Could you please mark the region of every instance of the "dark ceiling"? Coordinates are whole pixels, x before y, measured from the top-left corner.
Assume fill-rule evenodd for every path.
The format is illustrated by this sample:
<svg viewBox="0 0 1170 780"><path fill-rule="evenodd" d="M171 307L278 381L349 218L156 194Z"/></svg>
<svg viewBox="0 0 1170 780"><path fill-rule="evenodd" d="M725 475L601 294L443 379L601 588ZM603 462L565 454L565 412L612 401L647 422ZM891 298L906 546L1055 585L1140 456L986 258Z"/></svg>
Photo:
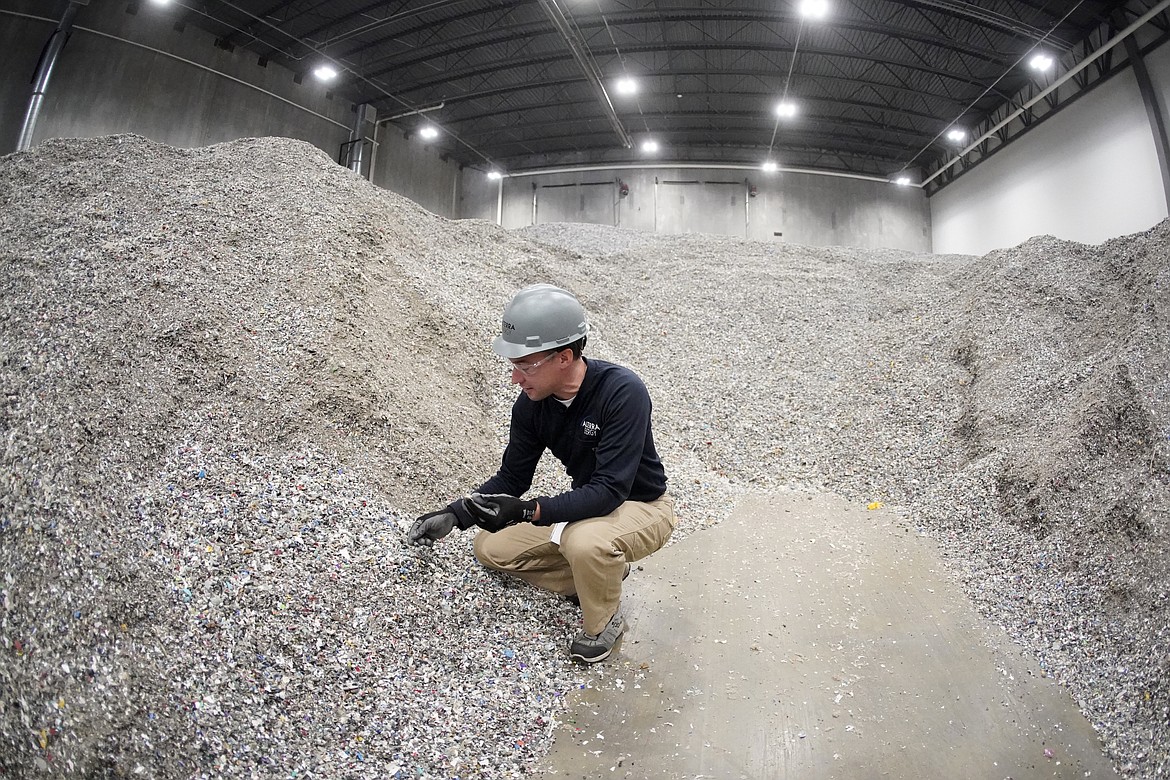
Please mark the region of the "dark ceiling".
<svg viewBox="0 0 1170 780"><path fill-rule="evenodd" d="M654 161L757 166L768 158L789 167L886 178L906 170L935 190L1022 132L1129 64L1126 46L1114 46L1098 58L1090 55L1157 5L1157 0L899 0L829 0L828 16L816 21L801 16L799 0L395 0L206 0L189 6L191 21L214 31L223 47L243 47L308 77L318 64L330 60L342 72L330 88L336 96L376 107L378 117L413 135L424 122L439 127L437 143L449 157L476 168L516 171L559 166L645 162L641 141L651 137L661 144ZM1163 11L1142 26L1129 53L1150 51L1166 39L1168 20ZM1026 67L1032 53L1043 50L1057 61L1052 71L1041 75ZM618 95L614 81L625 73L639 80L634 97ZM784 94L799 107L796 117L779 120L773 110ZM1088 58L1093 61L1046 96L1039 94ZM944 134L954 125L970 131L965 142L948 141Z"/></svg>

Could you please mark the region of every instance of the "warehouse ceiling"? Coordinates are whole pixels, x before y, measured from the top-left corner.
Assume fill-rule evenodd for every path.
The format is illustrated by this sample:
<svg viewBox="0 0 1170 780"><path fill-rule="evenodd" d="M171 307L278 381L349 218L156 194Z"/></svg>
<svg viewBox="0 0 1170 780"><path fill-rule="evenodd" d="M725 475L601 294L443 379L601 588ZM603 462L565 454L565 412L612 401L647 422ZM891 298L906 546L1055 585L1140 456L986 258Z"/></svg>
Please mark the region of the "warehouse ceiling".
<svg viewBox="0 0 1170 780"><path fill-rule="evenodd" d="M208 0L186 6L191 21L214 32L221 47L250 49L259 59L285 65L307 81L318 66L330 62L339 73L328 88L337 96L374 106L378 117L416 139L425 124L440 131L432 141L446 156L470 167L511 173L552 167L656 162L759 166L770 160L783 167L883 178L905 175L935 191L1073 99L1128 66L1129 56L1155 49L1167 36L1168 18L1157 0L829 0L823 18L804 15L801 0L334 0ZM1055 64L1045 73L1028 67L1037 52L1051 56ZM1138 20L1144 22L1128 44L1106 45ZM617 88L622 76L634 80L638 91L626 95ZM779 117L775 107L784 100L796 109L793 116ZM947 138L955 128L967 132L962 141ZM646 140L658 142L656 153L643 150Z"/></svg>

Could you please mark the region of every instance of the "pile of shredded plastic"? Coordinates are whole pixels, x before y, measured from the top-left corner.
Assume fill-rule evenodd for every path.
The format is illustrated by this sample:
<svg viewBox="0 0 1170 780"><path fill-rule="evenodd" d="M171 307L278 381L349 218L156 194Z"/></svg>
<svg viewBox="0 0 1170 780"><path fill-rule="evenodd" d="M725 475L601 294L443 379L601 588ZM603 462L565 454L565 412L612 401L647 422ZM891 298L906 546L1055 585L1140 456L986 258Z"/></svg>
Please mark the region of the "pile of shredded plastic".
<svg viewBox="0 0 1170 780"><path fill-rule="evenodd" d="M629 364L645 378L655 403L655 432L681 512L676 545L697 528L721 520L745 491L789 487L836 491L853 500L891 502L941 543L981 609L1035 655L1037 667L1067 685L1123 772L1145 778L1170 772L1170 603L1167 596L1167 509L1170 505L1170 224L1094 248L1043 238L981 258L797 247L701 236L657 237L592 226L546 226L512 233L483 222L450 222L371 186L302 142L260 138L189 151L120 136L52 143L0 160L0 379L5 395L0 508L0 774L489 778L526 776L545 751L566 694L607 674L570 665L564 651L579 617L565 602L490 574L474 563L465 534L421 553L402 544L410 519L474 487L497 467L513 391L488 345L510 293L539 280L574 289L593 318L589 354ZM539 489L564 487L555 464L543 463Z"/></svg>

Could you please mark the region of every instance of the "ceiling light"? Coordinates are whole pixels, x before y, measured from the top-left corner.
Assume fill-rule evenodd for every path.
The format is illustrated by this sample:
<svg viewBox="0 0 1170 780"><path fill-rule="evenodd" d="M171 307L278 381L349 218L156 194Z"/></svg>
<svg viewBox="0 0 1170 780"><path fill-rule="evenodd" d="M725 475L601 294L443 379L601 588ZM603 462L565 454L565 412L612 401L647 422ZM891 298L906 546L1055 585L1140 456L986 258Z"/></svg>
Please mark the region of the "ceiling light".
<svg viewBox="0 0 1170 780"><path fill-rule="evenodd" d="M321 81L327 82L335 79L338 75L338 71L332 66L327 64L323 64L314 69L313 72L314 77Z"/></svg>
<svg viewBox="0 0 1170 780"><path fill-rule="evenodd" d="M762 170L769 173L772 173L777 171L779 167L775 161L769 160L764 162L762 166Z"/></svg>
<svg viewBox="0 0 1170 780"><path fill-rule="evenodd" d="M634 95L637 91L637 82L633 79L629 77L625 77L618 79L615 85L617 92L622 95Z"/></svg>
<svg viewBox="0 0 1170 780"><path fill-rule="evenodd" d="M902 175L894 178L894 183L900 186L907 186L912 182L909 176Z"/></svg>
<svg viewBox="0 0 1170 780"><path fill-rule="evenodd" d="M438 129L431 125L424 125L419 130L419 136L425 140L432 140L438 137L439 133Z"/></svg>
<svg viewBox="0 0 1170 780"><path fill-rule="evenodd" d="M783 101L776 106L775 111L776 115L781 118L791 118L795 116L797 112L797 107L792 101Z"/></svg>
<svg viewBox="0 0 1170 780"><path fill-rule="evenodd" d="M161 6L165 6L170 4L171 0L152 0L153 4Z"/></svg>
<svg viewBox="0 0 1170 780"><path fill-rule="evenodd" d="M1047 71L1051 69L1054 63L1054 59L1049 55L1042 53L1038 53L1030 59L1029 63L1031 68L1038 71Z"/></svg>
<svg viewBox="0 0 1170 780"><path fill-rule="evenodd" d="M641 143L641 151L648 153L656 153L659 149L659 145L657 141L652 139L647 139Z"/></svg>
<svg viewBox="0 0 1170 780"><path fill-rule="evenodd" d="M829 5L827 0L802 0L799 7L801 15L808 18L821 19L827 16L829 9Z"/></svg>
<svg viewBox="0 0 1170 780"><path fill-rule="evenodd" d="M953 128L947 132L946 137L953 142L962 142L967 137L966 131L958 128Z"/></svg>
<svg viewBox="0 0 1170 780"><path fill-rule="evenodd" d="M493 180L497 180L501 179L503 174L499 171L494 169L488 172L487 175L488 179Z"/></svg>

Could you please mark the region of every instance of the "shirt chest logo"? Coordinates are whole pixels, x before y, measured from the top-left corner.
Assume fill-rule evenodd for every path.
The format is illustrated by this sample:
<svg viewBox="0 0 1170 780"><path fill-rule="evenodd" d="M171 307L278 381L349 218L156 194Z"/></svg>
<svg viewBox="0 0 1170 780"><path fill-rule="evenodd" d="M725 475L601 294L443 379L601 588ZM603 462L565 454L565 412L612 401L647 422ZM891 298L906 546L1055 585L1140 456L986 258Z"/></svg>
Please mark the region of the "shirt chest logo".
<svg viewBox="0 0 1170 780"><path fill-rule="evenodd" d="M600 425L589 419L582 421L580 435L582 439L595 440L598 438L601 429Z"/></svg>

